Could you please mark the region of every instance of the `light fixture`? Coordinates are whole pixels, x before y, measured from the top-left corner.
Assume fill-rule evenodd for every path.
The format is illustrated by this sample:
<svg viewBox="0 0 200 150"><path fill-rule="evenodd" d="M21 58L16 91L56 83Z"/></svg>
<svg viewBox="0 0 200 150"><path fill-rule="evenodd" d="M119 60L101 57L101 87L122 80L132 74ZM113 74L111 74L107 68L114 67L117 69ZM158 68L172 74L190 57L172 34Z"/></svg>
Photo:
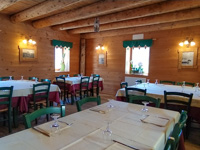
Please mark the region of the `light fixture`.
<svg viewBox="0 0 200 150"><path fill-rule="evenodd" d="M104 46L98 45L96 48L96 50L104 50L106 48Z"/></svg>
<svg viewBox="0 0 200 150"><path fill-rule="evenodd" d="M183 47L185 44L188 48L190 46L194 46L195 44L195 43L192 38L188 38L188 36L185 40L179 43L179 46Z"/></svg>
<svg viewBox="0 0 200 150"><path fill-rule="evenodd" d="M30 38L31 39L24 39L23 42L25 44L31 44L35 45L36 43L36 41L34 41Z"/></svg>

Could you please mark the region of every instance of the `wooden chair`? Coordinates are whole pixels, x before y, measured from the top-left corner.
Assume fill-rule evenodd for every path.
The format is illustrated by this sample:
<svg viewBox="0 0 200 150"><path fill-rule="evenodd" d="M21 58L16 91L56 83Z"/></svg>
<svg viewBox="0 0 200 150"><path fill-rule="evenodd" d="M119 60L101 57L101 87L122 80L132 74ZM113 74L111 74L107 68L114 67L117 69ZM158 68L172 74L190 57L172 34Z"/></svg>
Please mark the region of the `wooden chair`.
<svg viewBox="0 0 200 150"><path fill-rule="evenodd" d="M68 104L69 102L70 104L69 95L71 95L71 104L75 103L74 102L74 98L71 92L69 91L65 82L65 77L56 77L56 83L59 87L61 91L61 96L60 94L61 100L63 96L63 101L65 104L67 100Z"/></svg>
<svg viewBox="0 0 200 150"><path fill-rule="evenodd" d="M93 74L93 77L100 77L100 75L98 74Z"/></svg>
<svg viewBox="0 0 200 150"><path fill-rule="evenodd" d="M192 93L190 94L179 92L170 92L164 91L164 108L172 110L179 111L181 113L182 109L183 110L187 111L188 114L190 114L190 109L193 95ZM191 118L189 116L186 124L186 137L190 136L189 135L190 126L191 122Z"/></svg>
<svg viewBox="0 0 200 150"><path fill-rule="evenodd" d="M100 76L93 76L92 81L92 88L90 90L92 96L94 96L94 92L96 89L96 95L99 96L99 82Z"/></svg>
<svg viewBox="0 0 200 150"><path fill-rule="evenodd" d="M146 89L142 89L129 87L125 87L126 97L126 101L129 102L129 97L131 96L142 95L146 95Z"/></svg>
<svg viewBox="0 0 200 150"><path fill-rule="evenodd" d="M75 92L78 93L80 97L81 100L83 97L88 97L88 89L90 77L81 77L80 84L80 89Z"/></svg>
<svg viewBox="0 0 200 150"><path fill-rule="evenodd" d="M97 102L97 105L100 105L101 104L101 100L100 96L96 96L98 97L88 97L84 98L79 101L76 101L77 111L81 111L82 110L81 107L83 104L90 102Z"/></svg>
<svg viewBox="0 0 200 150"><path fill-rule="evenodd" d="M175 85L176 82L174 81L162 80L160 80L160 84L168 84Z"/></svg>
<svg viewBox="0 0 200 150"><path fill-rule="evenodd" d="M140 84L142 83L142 80L138 79L139 80L135 80L135 84L136 82Z"/></svg>
<svg viewBox="0 0 200 150"><path fill-rule="evenodd" d="M33 84L33 99L34 100L30 101L30 106L33 106L33 109L36 110L38 109L38 105L40 105L40 108L43 108L44 104L47 107L49 107L49 95L50 87L50 83L41 83L37 84Z"/></svg>
<svg viewBox="0 0 200 150"><path fill-rule="evenodd" d="M123 88L128 87L128 83L126 82L121 82L120 84L120 88Z"/></svg>
<svg viewBox="0 0 200 150"><path fill-rule="evenodd" d="M36 81L34 80L38 79L36 80L39 81L39 78L35 77L29 77L28 80Z"/></svg>
<svg viewBox="0 0 200 150"><path fill-rule="evenodd" d="M41 82L47 83L51 83L51 80L47 79L41 79Z"/></svg>
<svg viewBox="0 0 200 150"><path fill-rule="evenodd" d="M8 76L4 77L0 77L0 81L3 81L10 80L10 77L13 81L14 79L14 77L12 76Z"/></svg>
<svg viewBox="0 0 200 150"><path fill-rule="evenodd" d="M12 122L11 118L12 106L11 107L12 103L12 98L13 90L13 86L9 87L0 87L1 94L0 95L0 113L5 113L4 115L5 115L7 113L7 120L5 117L5 116L4 117L4 121L3 119L4 123L6 121L8 121L8 125L9 133L13 132L12 131Z"/></svg>
<svg viewBox="0 0 200 150"><path fill-rule="evenodd" d="M185 82L185 85L188 86L194 87L195 85L195 83L187 82ZM177 85L183 85L183 82L177 82Z"/></svg>
<svg viewBox="0 0 200 150"><path fill-rule="evenodd" d="M138 104L142 104L143 101L149 102L155 104L155 107L159 108L160 107L160 103L161 99L159 98L154 98L149 96L143 95L145 96L129 96L129 102L132 103Z"/></svg>
<svg viewBox="0 0 200 150"><path fill-rule="evenodd" d="M57 113L60 114L61 117L64 117L65 115L65 106L61 105L60 107L52 107L44 108L40 109L28 114L24 115L24 121L25 127L26 129L31 128L32 125L31 124L32 121L43 115L48 115L53 113Z"/></svg>
<svg viewBox="0 0 200 150"><path fill-rule="evenodd" d="M80 74L75 74L72 76L76 77L80 76Z"/></svg>

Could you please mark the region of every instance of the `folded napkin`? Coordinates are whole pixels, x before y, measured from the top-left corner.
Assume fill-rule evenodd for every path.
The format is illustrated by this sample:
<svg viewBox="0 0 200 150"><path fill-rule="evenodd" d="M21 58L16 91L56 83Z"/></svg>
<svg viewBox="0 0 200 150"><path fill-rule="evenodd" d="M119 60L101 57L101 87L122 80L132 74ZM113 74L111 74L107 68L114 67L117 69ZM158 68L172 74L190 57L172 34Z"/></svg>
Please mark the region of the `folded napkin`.
<svg viewBox="0 0 200 150"><path fill-rule="evenodd" d="M95 108L90 108L89 110L97 112L104 114L105 114L110 111L108 110L110 109L101 108L93 107Z"/></svg>
<svg viewBox="0 0 200 150"><path fill-rule="evenodd" d="M33 127L33 128L39 132L40 132L45 135L48 136L52 136L53 132L52 133L52 128L55 128L50 126L54 125L53 124L53 122L49 122L44 124L43 124ZM64 123L58 123L59 127L58 126L58 131L56 132L59 132L65 129L70 127L70 126Z"/></svg>
<svg viewBox="0 0 200 150"><path fill-rule="evenodd" d="M158 126L162 127L166 126L169 120L169 119L159 117L148 115L150 116L148 116L140 121L143 121L141 122L153 124Z"/></svg>

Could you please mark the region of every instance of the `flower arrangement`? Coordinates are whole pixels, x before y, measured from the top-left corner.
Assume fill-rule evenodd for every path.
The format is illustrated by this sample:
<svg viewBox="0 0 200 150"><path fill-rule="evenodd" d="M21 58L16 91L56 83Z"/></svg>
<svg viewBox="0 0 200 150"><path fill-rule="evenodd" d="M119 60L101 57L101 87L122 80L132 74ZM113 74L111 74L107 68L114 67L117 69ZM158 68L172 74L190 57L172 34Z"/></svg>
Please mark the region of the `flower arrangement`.
<svg viewBox="0 0 200 150"><path fill-rule="evenodd" d="M143 73L143 69L142 66L143 66L142 62L139 62L138 65L139 66L133 65L133 61L132 60L130 61L131 67L131 72L134 73Z"/></svg>

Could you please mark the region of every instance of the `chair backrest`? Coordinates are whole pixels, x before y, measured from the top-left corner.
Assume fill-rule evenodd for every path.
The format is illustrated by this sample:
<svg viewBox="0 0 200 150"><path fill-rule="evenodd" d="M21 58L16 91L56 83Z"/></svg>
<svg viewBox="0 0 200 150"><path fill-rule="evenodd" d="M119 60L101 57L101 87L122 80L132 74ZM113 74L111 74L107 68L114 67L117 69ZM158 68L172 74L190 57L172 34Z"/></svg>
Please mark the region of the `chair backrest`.
<svg viewBox="0 0 200 150"><path fill-rule="evenodd" d="M31 128L31 122L37 118L43 115L49 114L56 113L60 114L61 117L64 117L65 115L65 107L66 106L62 105L59 107L51 107L39 109L29 114L25 114L24 117L24 121L26 129L29 128Z"/></svg>
<svg viewBox="0 0 200 150"><path fill-rule="evenodd" d="M98 74L93 74L93 77L100 77L100 75Z"/></svg>
<svg viewBox="0 0 200 150"><path fill-rule="evenodd" d="M77 111L81 111L82 110L81 107L82 105L88 102L97 102L97 105L100 105L101 104L101 100L100 96L96 96L98 97L87 97L82 99L78 101L76 101Z"/></svg>
<svg viewBox="0 0 200 150"><path fill-rule="evenodd" d="M127 102L129 102L129 97L131 96L142 95L146 95L146 89L142 89L129 87L125 87L126 97Z"/></svg>
<svg viewBox="0 0 200 150"><path fill-rule="evenodd" d="M179 128L179 123L176 123L173 130L171 135L169 137L165 146L164 150L176 150L178 147L179 142L182 131L180 127Z"/></svg>
<svg viewBox="0 0 200 150"><path fill-rule="evenodd" d="M142 80L138 79L134 81L138 83L141 84L142 82Z"/></svg>
<svg viewBox="0 0 200 150"><path fill-rule="evenodd" d="M72 76L76 77L80 76L80 74L75 74Z"/></svg>
<svg viewBox="0 0 200 150"><path fill-rule="evenodd" d="M80 86L80 90L86 89L87 91L88 89L90 77L81 77Z"/></svg>
<svg viewBox="0 0 200 150"><path fill-rule="evenodd" d="M121 82L120 84L120 88L123 88L128 87L128 82Z"/></svg>
<svg viewBox="0 0 200 150"><path fill-rule="evenodd" d="M50 89L50 83L40 83L38 84L33 84L33 98L34 104L35 106L35 102L38 100L42 99L46 99L46 103L48 108L49 93Z"/></svg>
<svg viewBox="0 0 200 150"><path fill-rule="evenodd" d="M92 83L92 88L96 87L99 88L99 82L100 76L95 76L94 78L93 76Z"/></svg>
<svg viewBox="0 0 200 150"><path fill-rule="evenodd" d="M13 86L9 87L0 87L0 96L1 102L0 100L0 105L4 105L7 106L8 109L11 109L11 105L13 90Z"/></svg>
<svg viewBox="0 0 200 150"><path fill-rule="evenodd" d="M38 82L39 80L39 78L35 77L29 77L28 80L34 80L35 82L36 78Z"/></svg>
<svg viewBox="0 0 200 150"><path fill-rule="evenodd" d="M6 76L4 77L0 77L0 81L3 81L10 80L10 77L13 81L14 79L14 77L12 76Z"/></svg>
<svg viewBox="0 0 200 150"><path fill-rule="evenodd" d="M47 79L41 79L41 82L47 83L51 83L51 80Z"/></svg>
<svg viewBox="0 0 200 150"><path fill-rule="evenodd" d="M188 86L194 87L195 85L195 83L187 82L185 82L185 85ZM177 82L177 85L183 85L183 82Z"/></svg>
<svg viewBox="0 0 200 150"><path fill-rule="evenodd" d="M142 104L143 101L150 102L155 104L155 107L159 108L160 107L160 103L161 99L159 98L154 98L149 96L143 95L145 96L129 96L129 102L131 103Z"/></svg>
<svg viewBox="0 0 200 150"><path fill-rule="evenodd" d="M176 82L174 81L164 80L160 80L160 83L163 84L168 84L175 85Z"/></svg>
<svg viewBox="0 0 200 150"><path fill-rule="evenodd" d="M189 114L193 95L192 93L190 94L179 92L170 92L164 91L164 108L172 110L175 110L181 112L182 110L186 110Z"/></svg>
<svg viewBox="0 0 200 150"><path fill-rule="evenodd" d="M179 123L180 128L183 129L183 128L186 124L187 118L188 118L187 113L187 111L182 110L180 118L178 123Z"/></svg>

